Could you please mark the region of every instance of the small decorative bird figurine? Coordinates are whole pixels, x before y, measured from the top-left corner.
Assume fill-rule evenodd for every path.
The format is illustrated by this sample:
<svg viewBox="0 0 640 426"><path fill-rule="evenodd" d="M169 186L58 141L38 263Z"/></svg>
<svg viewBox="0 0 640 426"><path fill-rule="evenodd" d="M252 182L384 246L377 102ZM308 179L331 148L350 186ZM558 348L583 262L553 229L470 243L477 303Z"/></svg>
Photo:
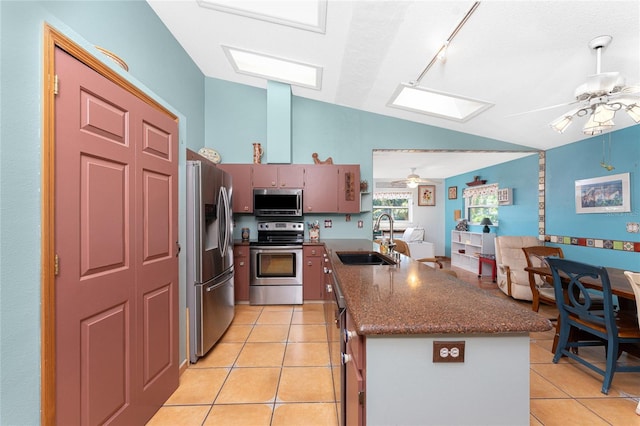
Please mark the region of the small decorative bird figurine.
<svg viewBox="0 0 640 426"><path fill-rule="evenodd" d="M313 153L312 156L313 159L315 164L333 164L333 162L332 157L328 157L325 161L320 160L317 153Z"/></svg>

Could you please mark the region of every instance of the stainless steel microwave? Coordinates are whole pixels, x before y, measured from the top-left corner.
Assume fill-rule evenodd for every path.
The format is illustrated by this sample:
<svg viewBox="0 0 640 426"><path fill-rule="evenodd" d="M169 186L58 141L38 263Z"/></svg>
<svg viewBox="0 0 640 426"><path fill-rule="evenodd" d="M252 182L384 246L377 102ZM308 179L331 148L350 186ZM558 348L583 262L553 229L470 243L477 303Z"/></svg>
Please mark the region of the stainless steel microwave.
<svg viewBox="0 0 640 426"><path fill-rule="evenodd" d="M265 189L253 189L253 198L254 216L281 217L302 217L302 189L276 189L267 188Z"/></svg>

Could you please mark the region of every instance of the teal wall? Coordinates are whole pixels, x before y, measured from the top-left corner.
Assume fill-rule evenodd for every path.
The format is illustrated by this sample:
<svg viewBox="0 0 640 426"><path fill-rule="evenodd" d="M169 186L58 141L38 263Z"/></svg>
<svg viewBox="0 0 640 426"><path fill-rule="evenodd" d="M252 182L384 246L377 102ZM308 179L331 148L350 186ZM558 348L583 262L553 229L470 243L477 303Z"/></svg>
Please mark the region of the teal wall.
<svg viewBox="0 0 640 426"><path fill-rule="evenodd" d="M640 242L640 234L626 232L626 222L640 222L640 124L635 126L611 133L611 156L609 160L609 135L590 138L584 141L552 149L547 152L547 234L554 235ZM580 214L575 213L575 180L607 176L621 173L630 173L631 212L620 213ZM593 264L622 268L640 271L640 253L566 245L561 245L565 256ZM603 156L603 140L605 144L606 162L615 166L614 170L608 171L600 166ZM620 121L629 117L620 117Z"/></svg>
<svg viewBox="0 0 640 426"><path fill-rule="evenodd" d="M202 147L204 139L204 77L145 1L62 1L2 1L0 7L0 270L0 425L38 425L40 420L40 358L41 168L41 155L43 26L46 21L108 64L113 63L92 47L97 45L115 52L129 64L130 72L126 73L113 64L114 69L153 96L180 118L180 138L181 176L184 176L184 147ZM184 321L184 283L181 281L181 323L180 352L183 359L185 354ZM184 210L184 194L180 194L181 215ZM184 277L184 259L180 259L181 277Z"/></svg>
<svg viewBox="0 0 640 426"><path fill-rule="evenodd" d="M498 235L538 235L538 195L537 190L538 168L538 153L495 166L481 169L446 179L444 187L457 186L458 190L458 198L454 200L446 200L445 216L447 232L445 246L446 253L450 256L450 242L451 238L450 231L454 229L457 223L454 219L454 210L460 210L464 212L464 205L463 190L467 187L466 183L474 180L474 176L479 176L483 180L487 180L487 184L497 183L502 188L512 188L514 201L513 205L499 207L499 226L490 229ZM470 225L469 230L475 232L481 232L483 227L476 225Z"/></svg>
<svg viewBox="0 0 640 426"><path fill-rule="evenodd" d="M374 114L349 108L292 96L292 163L313 164L312 153L317 152L321 160L331 156L335 164L361 164L361 180L366 180L373 186L372 150L378 148L409 149L472 149L476 148L502 150L523 150L521 146ZM260 141L268 155L269 145L267 138L267 91L206 77L205 123L206 146L218 150L226 163L250 163L252 159L252 143ZM359 215L351 215L351 221L347 222L344 215L305 215L304 220L308 222L319 220L321 224L321 238L369 238L372 234L371 214L366 212ZM239 238L240 227L249 227L255 236L255 218L236 214L235 238ZM323 228L324 219L332 220L332 229ZM357 228L357 220L363 220L364 228Z"/></svg>
<svg viewBox="0 0 640 426"><path fill-rule="evenodd" d="M640 124L620 130L611 132L611 149L609 154L609 135L593 137L583 141L548 150L546 154L546 173L545 222L547 235L640 242L640 234L626 232L626 223L640 221ZM461 196L465 183L471 181L476 174L489 183L497 183L504 188L513 188L514 205L499 207L499 227L491 229L499 235L538 235L537 199L538 195L538 154L447 179L446 186L458 186L459 196L458 200L448 200L446 204L446 226L448 230L454 229L453 210L465 208ZM576 214L575 209L575 180L600 177L621 173L630 173L631 201L631 212L598 214ZM640 253L561 244L565 257L589 263L640 271ZM603 142L607 162L615 166L614 170L608 171L600 166L603 156ZM446 251L450 254L450 233L447 234ZM471 231L480 232L481 226L470 226ZM620 116L620 121L629 118Z"/></svg>

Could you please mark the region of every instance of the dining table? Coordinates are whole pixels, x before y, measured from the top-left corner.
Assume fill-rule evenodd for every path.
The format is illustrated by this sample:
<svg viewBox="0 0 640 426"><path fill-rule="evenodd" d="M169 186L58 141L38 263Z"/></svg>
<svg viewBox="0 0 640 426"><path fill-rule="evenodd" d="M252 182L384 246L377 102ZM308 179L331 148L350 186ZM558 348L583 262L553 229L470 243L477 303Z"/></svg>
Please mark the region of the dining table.
<svg viewBox="0 0 640 426"><path fill-rule="evenodd" d="M618 297L618 303L619 311L623 312L627 312L631 315L637 315L637 308L635 296L632 286L624 274L624 269L609 267L605 267L609 278L612 294ZM538 267L525 267L525 271L540 275L543 278L548 278L553 276L551 269L546 266L540 266ZM580 280L586 288L602 291L603 290L601 282L584 276ZM558 316L556 327L556 334L551 351L555 354L559 332L560 321ZM626 351L636 356L640 357L640 347L635 346L631 347L625 347Z"/></svg>

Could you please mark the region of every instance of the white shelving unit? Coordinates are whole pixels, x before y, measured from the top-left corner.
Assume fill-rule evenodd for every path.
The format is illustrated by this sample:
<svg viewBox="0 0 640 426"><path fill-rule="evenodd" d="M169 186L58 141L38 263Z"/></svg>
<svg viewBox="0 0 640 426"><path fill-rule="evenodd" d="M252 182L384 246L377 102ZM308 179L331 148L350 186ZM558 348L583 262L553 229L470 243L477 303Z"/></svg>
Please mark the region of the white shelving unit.
<svg viewBox="0 0 640 426"><path fill-rule="evenodd" d="M453 230L451 236L451 265L476 273L478 272L479 254L495 254L495 233L483 233ZM482 275L491 275L491 269L484 267L490 265L483 264Z"/></svg>

